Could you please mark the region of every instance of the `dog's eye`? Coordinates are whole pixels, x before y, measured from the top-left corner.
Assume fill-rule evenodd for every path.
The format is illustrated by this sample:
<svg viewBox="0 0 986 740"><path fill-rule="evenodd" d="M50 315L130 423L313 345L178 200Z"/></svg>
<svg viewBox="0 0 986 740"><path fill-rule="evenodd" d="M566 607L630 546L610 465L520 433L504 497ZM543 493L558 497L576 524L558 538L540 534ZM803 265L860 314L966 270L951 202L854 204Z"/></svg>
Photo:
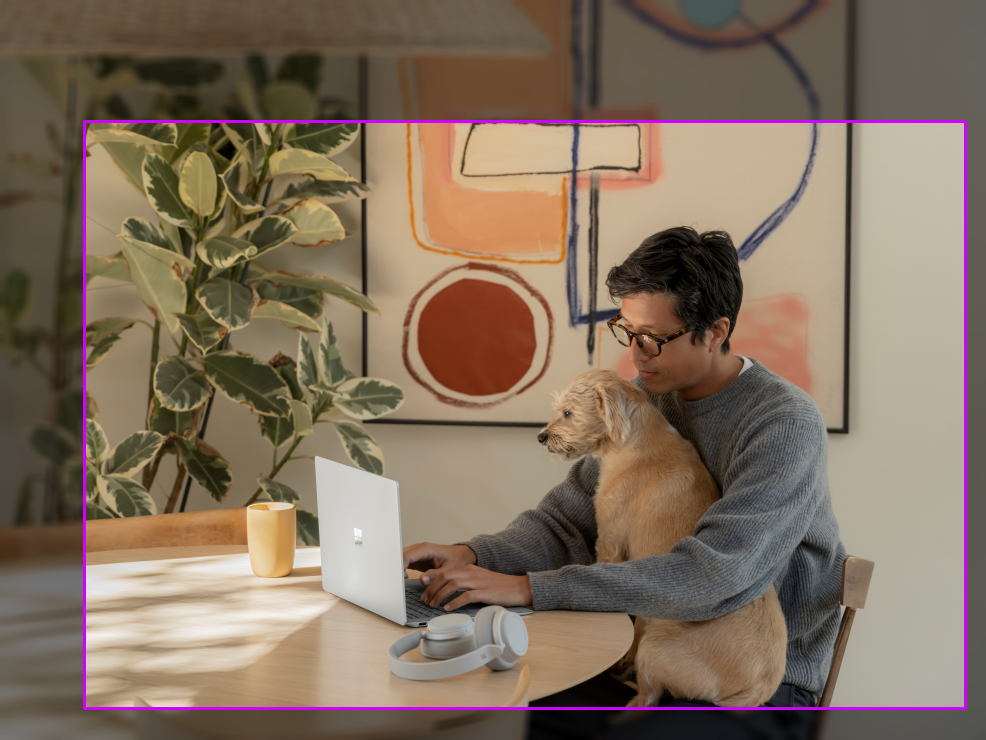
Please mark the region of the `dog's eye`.
<svg viewBox="0 0 986 740"><path fill-rule="evenodd" d="M564 418L568 418L571 416L571 412L567 410L563 412L563 416Z"/></svg>

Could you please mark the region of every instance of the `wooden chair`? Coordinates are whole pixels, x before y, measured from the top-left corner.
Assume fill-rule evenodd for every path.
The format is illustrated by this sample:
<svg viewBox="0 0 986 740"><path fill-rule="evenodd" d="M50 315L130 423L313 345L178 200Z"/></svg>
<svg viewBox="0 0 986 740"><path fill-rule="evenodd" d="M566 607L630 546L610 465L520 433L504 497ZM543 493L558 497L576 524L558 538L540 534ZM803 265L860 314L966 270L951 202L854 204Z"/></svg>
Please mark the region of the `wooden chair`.
<svg viewBox="0 0 986 740"><path fill-rule="evenodd" d="M52 556L77 556L80 561L82 556L83 528L82 521L64 523L9 527L0 528L0 561L47 557Z"/></svg>
<svg viewBox="0 0 986 740"><path fill-rule="evenodd" d="M843 564L841 595L841 604L845 607L837 636L832 660L826 683L818 707L831 707L831 702L856 610L864 608L875 562L853 556L847 556Z"/></svg>
<svg viewBox="0 0 986 740"><path fill-rule="evenodd" d="M86 522L86 552L159 547L214 545L247 545L246 507L232 507L208 511L166 514L114 519L90 520Z"/></svg>
<svg viewBox="0 0 986 740"><path fill-rule="evenodd" d="M517 684L513 693L504 706L507 707L525 707L529 705L529 696L530 674L529 665L525 664L521 669Z"/></svg>

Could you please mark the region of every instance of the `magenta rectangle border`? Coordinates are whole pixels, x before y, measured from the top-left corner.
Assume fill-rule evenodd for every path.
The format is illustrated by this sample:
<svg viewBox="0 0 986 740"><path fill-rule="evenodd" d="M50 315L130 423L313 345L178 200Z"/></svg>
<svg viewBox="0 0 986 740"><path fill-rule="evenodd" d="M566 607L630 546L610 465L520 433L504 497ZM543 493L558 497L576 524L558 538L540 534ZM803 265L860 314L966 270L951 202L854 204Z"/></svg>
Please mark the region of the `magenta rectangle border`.
<svg viewBox="0 0 986 740"><path fill-rule="evenodd" d="M471 121L440 119L358 119L337 122L342 123L565 123L575 124L592 123L650 122L663 123L873 123L961 123L963 127L964 157L963 178L963 266L964 341L963 346L963 439L964 487L963 504L964 593L963 598L964 616L963 620L964 674L963 707L848 707L808 708L813 711L848 710L934 710L951 711L968 709L968 528L967 515L968 493L968 367L967 333L968 329L967 289L968 277L968 122L960 119L926 120L874 119L865 120L853 119L823 120L801 119L740 119L734 120L662 119L654 121L626 120L570 120L548 119L516 120L481 120ZM87 704L85 689L86 673L85 631L84 627L83 682L84 686L83 705L84 710L121 711L148 710L156 711L221 710L368 710L415 709L425 711L434 710L483 711L497 708L490 707L195 707L92 707ZM86 157L83 157L82 187L83 191L83 264L86 257L85 233L86 195ZM88 123L159 123L163 121L145 119L120 121L100 120L84 120L82 146L85 147L85 137ZM231 123L304 123L337 121L231 120L222 120ZM676 707L665 709L706 711L724 708ZM83 270L83 321L86 326L85 274ZM182 123L217 123L216 119L181 120ZM770 711L804 711L803 708L758 708ZM83 381L84 403L87 402L85 362L83 365ZM551 710L557 708L541 707L523 707L512 710ZM611 709L611 707L580 707L579 710ZM83 529L83 560L85 568L85 523ZM85 573L84 569L84 624L85 620ZM573 709L568 706L557 709Z"/></svg>

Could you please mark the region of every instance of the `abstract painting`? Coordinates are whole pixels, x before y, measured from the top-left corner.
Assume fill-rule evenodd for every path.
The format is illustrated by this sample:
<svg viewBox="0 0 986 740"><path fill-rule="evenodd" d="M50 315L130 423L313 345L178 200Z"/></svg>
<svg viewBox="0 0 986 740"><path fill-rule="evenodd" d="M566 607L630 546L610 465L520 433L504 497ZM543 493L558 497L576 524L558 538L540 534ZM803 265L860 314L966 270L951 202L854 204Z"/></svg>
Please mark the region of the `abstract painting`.
<svg viewBox="0 0 986 740"><path fill-rule="evenodd" d="M627 350L614 341L604 323L618 311L605 292L605 274L648 236L670 226L728 230L736 244L746 291L731 344L734 352L754 357L813 396L831 430L846 431L846 339L848 123L679 123L671 122L553 123L366 123L366 173L375 195L366 202L366 291L383 313L366 324L366 372L384 372L407 391L407 402L389 422L538 425L550 417L550 394L589 367L610 367L628 378L636 375Z"/></svg>
<svg viewBox="0 0 986 740"><path fill-rule="evenodd" d="M853 78L852 47L854 20L852 0L556 0L515 0L516 4L552 43L551 54L527 59L460 57L418 57L398 62L404 117L408 119L443 120L610 119L639 117L673 119L835 119L852 117Z"/></svg>

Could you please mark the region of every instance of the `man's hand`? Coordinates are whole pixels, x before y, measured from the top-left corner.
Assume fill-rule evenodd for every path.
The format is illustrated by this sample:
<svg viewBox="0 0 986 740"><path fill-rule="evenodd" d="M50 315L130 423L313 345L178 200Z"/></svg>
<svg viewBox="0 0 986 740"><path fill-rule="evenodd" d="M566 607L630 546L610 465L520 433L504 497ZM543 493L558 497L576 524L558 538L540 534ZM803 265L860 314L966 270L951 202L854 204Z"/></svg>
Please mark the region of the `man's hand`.
<svg viewBox="0 0 986 740"><path fill-rule="evenodd" d="M425 542L413 544L403 548L403 566L405 570L409 568L421 571L442 568L456 568L466 565L473 565L477 562L475 554L471 548L466 545L457 545L449 546Z"/></svg>
<svg viewBox="0 0 986 740"><path fill-rule="evenodd" d="M436 608L447 598L460 591L465 592L445 605L444 610L451 611L475 602L505 606L531 606L533 602L529 576L511 576L493 572L471 564L454 567L442 567L424 572L419 580L427 587L422 595L422 601Z"/></svg>

